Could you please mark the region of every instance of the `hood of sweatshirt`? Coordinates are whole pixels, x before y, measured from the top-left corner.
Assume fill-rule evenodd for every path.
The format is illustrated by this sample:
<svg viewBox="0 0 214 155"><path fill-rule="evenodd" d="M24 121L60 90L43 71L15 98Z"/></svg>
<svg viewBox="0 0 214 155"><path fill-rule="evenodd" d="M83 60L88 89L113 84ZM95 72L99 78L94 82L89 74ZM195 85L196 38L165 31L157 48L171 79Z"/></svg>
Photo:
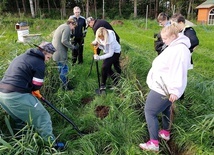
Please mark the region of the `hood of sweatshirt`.
<svg viewBox="0 0 214 155"><path fill-rule="evenodd" d="M179 33L178 36L178 38L177 38L170 43L168 47L177 45L178 44L183 44L188 48L192 47L191 46L190 39L188 37L181 33Z"/></svg>

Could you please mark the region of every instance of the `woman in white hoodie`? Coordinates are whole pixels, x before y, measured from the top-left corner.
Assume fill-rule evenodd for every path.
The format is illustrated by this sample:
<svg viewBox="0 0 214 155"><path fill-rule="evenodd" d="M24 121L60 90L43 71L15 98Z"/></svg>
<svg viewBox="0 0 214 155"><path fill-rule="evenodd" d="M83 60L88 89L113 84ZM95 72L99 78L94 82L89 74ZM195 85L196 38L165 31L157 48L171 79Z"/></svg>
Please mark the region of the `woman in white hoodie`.
<svg viewBox="0 0 214 155"><path fill-rule="evenodd" d="M178 28L174 23L166 28L165 26L161 31L161 36L164 43L169 46L158 56L154 60L151 68L147 76L147 83L150 90L149 94L148 94L145 106L145 115L150 137L150 140L146 143L142 143L139 145L143 150L159 151L159 141L158 136L166 140L170 140L170 107L174 102L180 98L184 91L186 87L187 83L187 73L190 66L190 62L191 56L189 49L190 45L191 46L189 38L180 33ZM159 130L158 121L158 117L157 119L159 113L162 113L162 130Z"/></svg>
<svg viewBox="0 0 214 155"><path fill-rule="evenodd" d="M121 47L116 38L115 32L112 30L107 29L103 27L100 27L96 32L96 36L95 41L92 42L92 44L98 46L102 51L103 49L104 54L100 56L96 54L94 55L94 59L97 60L105 60L103 61L102 70L102 76L100 90L102 91L106 89L106 81L108 76L110 76L114 82L114 84L117 84L119 78L117 74L115 74L111 67L114 62L117 61L119 62L120 53L121 51Z"/></svg>

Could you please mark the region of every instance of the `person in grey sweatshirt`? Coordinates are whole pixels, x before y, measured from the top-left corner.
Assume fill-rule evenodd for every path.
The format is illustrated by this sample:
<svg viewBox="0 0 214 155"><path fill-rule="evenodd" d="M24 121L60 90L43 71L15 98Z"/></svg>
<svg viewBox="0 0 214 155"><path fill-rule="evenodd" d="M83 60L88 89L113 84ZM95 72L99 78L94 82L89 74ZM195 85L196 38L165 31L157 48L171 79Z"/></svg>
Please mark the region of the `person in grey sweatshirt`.
<svg viewBox="0 0 214 155"><path fill-rule="evenodd" d="M76 20L71 18L69 18L66 23L63 24L58 27L55 31L53 37L52 43L55 48L56 48L56 52L53 55L53 60L57 62L58 67L60 75L60 78L62 82L62 88L65 90L72 90L73 88L69 85L68 84L68 80L67 76L69 69L67 64L68 54L68 49L75 50L73 49L78 49L78 46L75 46L70 43L71 30L74 30L77 25Z"/></svg>

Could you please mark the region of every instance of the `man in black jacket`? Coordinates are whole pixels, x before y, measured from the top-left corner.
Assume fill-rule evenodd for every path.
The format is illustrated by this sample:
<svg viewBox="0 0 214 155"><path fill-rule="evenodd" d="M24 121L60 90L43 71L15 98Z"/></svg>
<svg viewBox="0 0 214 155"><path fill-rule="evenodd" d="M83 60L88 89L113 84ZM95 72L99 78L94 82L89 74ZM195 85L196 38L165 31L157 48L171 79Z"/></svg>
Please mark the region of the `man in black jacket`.
<svg viewBox="0 0 214 155"><path fill-rule="evenodd" d="M83 62L83 55L84 41L84 37L85 37L87 32L86 25L86 21L84 17L82 16L80 16L81 10L78 6L77 6L73 8L73 11L74 15L72 15L68 18L71 19L75 19L77 23L77 26L75 28L74 33L71 33L75 35L70 37L74 37L72 41L72 44L76 46L77 45L79 45L79 48L77 49L72 50L72 63L75 64L78 59L78 64L82 64Z"/></svg>
<svg viewBox="0 0 214 155"><path fill-rule="evenodd" d="M95 35L98 28L103 27L110 30L113 30L116 36L116 39L119 44L120 44L120 39L119 35L118 35L110 24L110 23L107 22L107 21L100 19L95 19L92 17L88 17L86 20L88 27L91 27L94 33L94 35ZM121 74L121 69L119 60L117 61L115 61L114 65L113 63L114 67L114 68L118 74ZM97 51L99 56L100 53L100 50Z"/></svg>
<svg viewBox="0 0 214 155"><path fill-rule="evenodd" d="M53 142L55 141L55 137L52 132L52 125L51 118L48 112L38 99L37 97L41 95L39 91L43 84L45 75L45 61L49 61L56 50L51 43L47 42L42 42L37 48L33 48L29 49L24 53L15 58L10 64L4 75L3 79L0 82L0 104L3 109L11 116L15 123L16 130L20 130L26 123L32 124L44 140ZM59 143L55 143L56 145Z"/></svg>

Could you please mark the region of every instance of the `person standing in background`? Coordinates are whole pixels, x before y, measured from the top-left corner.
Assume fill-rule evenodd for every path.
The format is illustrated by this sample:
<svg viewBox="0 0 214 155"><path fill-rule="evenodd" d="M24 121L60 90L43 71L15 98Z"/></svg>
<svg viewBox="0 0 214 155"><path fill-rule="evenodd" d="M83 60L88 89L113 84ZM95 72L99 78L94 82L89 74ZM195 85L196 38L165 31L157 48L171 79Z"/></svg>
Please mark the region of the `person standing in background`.
<svg viewBox="0 0 214 155"><path fill-rule="evenodd" d="M162 38L161 37L160 33L157 34L156 35L155 33L154 38L158 38L154 41L154 45L156 52L157 50L158 55L167 47L163 42ZM169 18L167 14L163 12L159 13L159 14L157 18L157 21L161 27L165 27L170 25L170 23Z"/></svg>
<svg viewBox="0 0 214 155"><path fill-rule="evenodd" d="M179 13L175 13L175 15L174 13L170 19L171 23L173 23L177 24L178 28L179 28L180 32L181 33L188 37L190 40L191 45L189 49L191 53L191 65L189 69L193 69L193 63L192 54L194 50L199 44L199 40L194 29L192 27L185 24L185 20L184 16ZM184 99L184 94L183 94L180 99L180 100Z"/></svg>
<svg viewBox="0 0 214 155"><path fill-rule="evenodd" d="M87 30L86 25L86 21L84 17L82 16L80 16L81 10L78 6L75 6L73 9L73 11L74 15L72 15L68 18L75 19L77 23L77 25L73 31L75 31L71 34L73 34L72 37L74 37L72 40L73 43L71 44L78 45L79 45L79 48L77 49L72 50L72 60L73 66L77 61L78 59L78 64L82 64L83 62L83 56L84 40L85 35L86 37Z"/></svg>
<svg viewBox="0 0 214 155"><path fill-rule="evenodd" d="M60 79L62 82L62 89L66 90L70 90L74 89L69 85L67 76L69 69L68 64L67 66L68 53L68 49L75 50L79 49L77 45L75 46L71 44L70 39L71 31L74 30L77 24L75 20L73 19L68 19L67 22L61 25L55 30L52 42L53 46L55 47L57 51L53 54L53 60L57 62L58 68L60 75Z"/></svg>
<svg viewBox="0 0 214 155"><path fill-rule="evenodd" d="M190 26L185 24L185 19L183 15L179 13L175 13L175 15L174 13L170 19L171 23L176 23L181 33L182 33L189 38L191 43L191 47L189 49L191 53L192 54L197 45L198 46L199 44L199 40L196 34L196 31ZM191 68L189 69L193 69L193 61L191 56Z"/></svg>
<svg viewBox="0 0 214 155"><path fill-rule="evenodd" d="M160 55L156 57L152 63L152 66L147 76L147 84L150 89L150 91L147 97L144 110L145 110L145 116L148 128L149 134L149 142L139 144L140 148L144 150L155 151L159 152L159 137L165 140L170 140L170 121L171 111L170 109L173 105L175 101L179 99L182 95L187 85L187 80L188 70L190 66L190 53L189 49L191 45L189 38L178 32L180 31L176 24L171 24L170 26L164 27L161 31L161 37L163 41L168 47L164 49L164 50ZM158 115L162 112L162 129L159 131Z"/></svg>

